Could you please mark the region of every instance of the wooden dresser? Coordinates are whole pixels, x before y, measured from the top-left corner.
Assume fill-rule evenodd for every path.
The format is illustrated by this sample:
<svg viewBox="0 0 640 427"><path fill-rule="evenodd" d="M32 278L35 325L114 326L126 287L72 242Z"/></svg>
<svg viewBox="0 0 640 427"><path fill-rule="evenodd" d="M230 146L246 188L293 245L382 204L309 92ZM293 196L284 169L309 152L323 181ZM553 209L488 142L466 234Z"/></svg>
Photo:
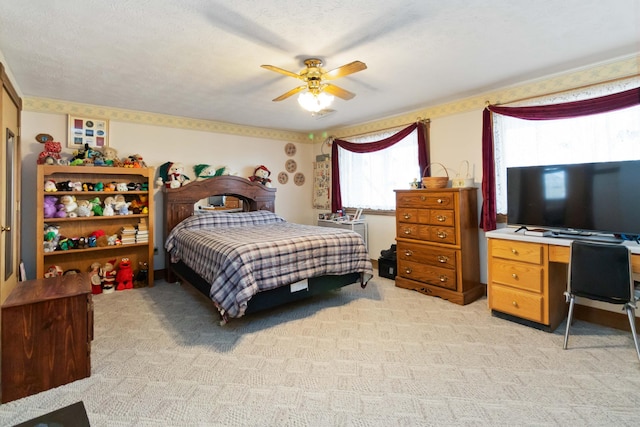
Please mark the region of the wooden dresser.
<svg viewBox="0 0 640 427"><path fill-rule="evenodd" d="M8 402L84 378L89 377L91 372L90 355L93 332L93 311L91 289L87 273L70 275L19 282L2 306L2 327L1 344L2 358L1 375L2 403Z"/></svg>
<svg viewBox="0 0 640 427"><path fill-rule="evenodd" d="M396 286L414 290L428 295L440 297L461 305L472 302L485 294L485 288L480 282L477 201L477 188L454 188L410 190L396 190L396 232L398 269L396 279Z"/></svg>

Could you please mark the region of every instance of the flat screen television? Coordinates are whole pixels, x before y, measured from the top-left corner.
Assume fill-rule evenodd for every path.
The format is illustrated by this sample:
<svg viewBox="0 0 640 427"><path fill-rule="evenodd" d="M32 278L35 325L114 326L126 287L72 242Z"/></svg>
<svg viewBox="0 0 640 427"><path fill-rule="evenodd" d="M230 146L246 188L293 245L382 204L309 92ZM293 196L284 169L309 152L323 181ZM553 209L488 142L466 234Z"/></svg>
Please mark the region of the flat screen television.
<svg viewBox="0 0 640 427"><path fill-rule="evenodd" d="M221 207L225 206L225 196L219 195L221 196L211 196L208 198L208 202L209 206L217 207Z"/></svg>
<svg viewBox="0 0 640 427"><path fill-rule="evenodd" d="M585 234L595 233L627 235L637 237L640 233L640 160L594 163L572 164L507 168L507 219L508 225L541 227Z"/></svg>

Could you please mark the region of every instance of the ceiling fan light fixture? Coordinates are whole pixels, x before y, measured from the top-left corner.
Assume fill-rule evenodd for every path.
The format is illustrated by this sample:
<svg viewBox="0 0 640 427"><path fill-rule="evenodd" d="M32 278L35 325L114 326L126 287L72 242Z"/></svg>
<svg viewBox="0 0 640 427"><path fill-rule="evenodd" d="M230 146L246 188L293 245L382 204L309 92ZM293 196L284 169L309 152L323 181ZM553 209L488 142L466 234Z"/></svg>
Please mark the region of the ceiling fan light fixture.
<svg viewBox="0 0 640 427"><path fill-rule="evenodd" d="M315 113L328 108L333 102L335 96L325 93L326 92L313 93L309 91L301 92L298 98L298 102L302 108L310 112Z"/></svg>

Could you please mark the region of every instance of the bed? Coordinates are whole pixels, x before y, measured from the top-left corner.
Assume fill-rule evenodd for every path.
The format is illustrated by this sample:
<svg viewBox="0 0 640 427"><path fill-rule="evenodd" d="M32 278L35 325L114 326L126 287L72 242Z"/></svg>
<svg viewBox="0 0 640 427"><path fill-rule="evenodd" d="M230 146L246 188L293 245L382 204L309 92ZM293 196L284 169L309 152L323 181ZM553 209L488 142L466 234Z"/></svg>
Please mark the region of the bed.
<svg viewBox="0 0 640 427"><path fill-rule="evenodd" d="M210 299L218 310L224 323L233 318L313 296L357 282L364 288L373 274L371 262L364 242L359 234L349 230L313 226L290 223L275 214L275 189L235 176L220 176L194 182L178 188L164 188L164 235L165 239L167 280L171 282L180 280L189 283ZM196 204L201 200L220 195L234 197L240 200L240 212L197 209Z"/></svg>

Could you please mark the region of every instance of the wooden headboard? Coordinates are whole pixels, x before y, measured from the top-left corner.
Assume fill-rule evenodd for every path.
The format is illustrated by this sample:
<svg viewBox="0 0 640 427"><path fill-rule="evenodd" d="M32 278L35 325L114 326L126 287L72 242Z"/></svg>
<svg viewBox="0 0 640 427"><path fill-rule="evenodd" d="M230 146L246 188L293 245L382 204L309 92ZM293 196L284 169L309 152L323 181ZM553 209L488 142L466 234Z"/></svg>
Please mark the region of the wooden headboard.
<svg viewBox="0 0 640 427"><path fill-rule="evenodd" d="M252 182L245 178L234 176L217 176L198 181L194 181L184 186L173 189L164 187L164 235L165 239L170 231L181 221L194 214L194 207L197 202L208 197L218 195L233 196L243 201L242 205L244 211L268 210L275 213L275 188L269 188L261 184Z"/></svg>

